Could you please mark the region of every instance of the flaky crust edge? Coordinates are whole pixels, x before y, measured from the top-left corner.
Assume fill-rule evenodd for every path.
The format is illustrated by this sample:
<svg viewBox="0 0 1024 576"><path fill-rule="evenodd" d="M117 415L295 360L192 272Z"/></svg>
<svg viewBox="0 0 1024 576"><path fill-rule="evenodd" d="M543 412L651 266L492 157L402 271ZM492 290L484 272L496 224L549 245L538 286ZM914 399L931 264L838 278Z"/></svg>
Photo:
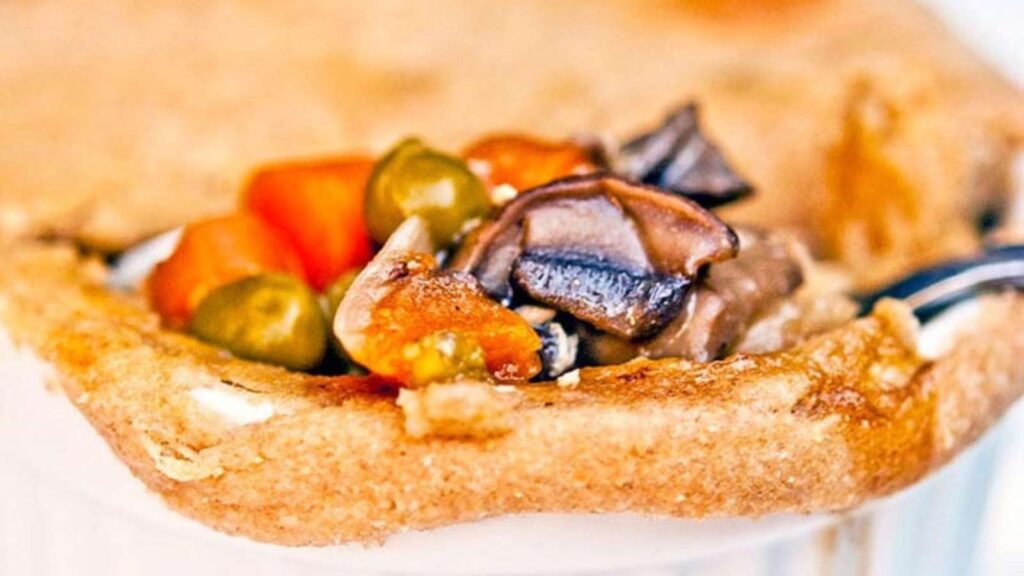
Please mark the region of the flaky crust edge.
<svg viewBox="0 0 1024 576"><path fill-rule="evenodd" d="M162 330L157 319L131 296L112 293L102 286L102 268L62 246L18 245L2 248L6 264L0 272L0 320L14 340L53 365L61 389L136 475L174 509L222 531L287 545L375 542L393 533L521 512L635 512L692 518L840 511L906 487L948 461L984 432L1024 392L1024 332L1024 296L1008 294L984 297L982 314L948 355L926 362L913 352L912 326L897 307L888 307L785 352L759 356L738 355L705 366L681 361L640 361L621 366L584 370L575 385L525 385L508 391L514 405L510 433L485 440L413 439L404 433L402 416L387 383L375 380L302 375L234 359L181 335ZM246 425L233 424L202 407L191 394L198 387L219 390L274 409L272 419Z"/></svg>

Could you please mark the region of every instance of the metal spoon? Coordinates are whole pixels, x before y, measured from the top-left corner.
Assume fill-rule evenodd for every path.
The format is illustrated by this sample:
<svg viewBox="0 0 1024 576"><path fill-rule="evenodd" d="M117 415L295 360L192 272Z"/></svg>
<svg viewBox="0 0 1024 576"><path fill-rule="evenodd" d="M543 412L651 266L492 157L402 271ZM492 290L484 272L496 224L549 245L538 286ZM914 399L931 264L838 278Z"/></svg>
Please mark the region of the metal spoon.
<svg viewBox="0 0 1024 576"><path fill-rule="evenodd" d="M1004 288L1024 289L1024 245L1012 245L991 248L974 258L956 261L920 270L885 288L860 299L863 313L868 313L879 299L889 297L901 299L908 303L919 318L925 320L952 304L974 295L981 291Z"/></svg>

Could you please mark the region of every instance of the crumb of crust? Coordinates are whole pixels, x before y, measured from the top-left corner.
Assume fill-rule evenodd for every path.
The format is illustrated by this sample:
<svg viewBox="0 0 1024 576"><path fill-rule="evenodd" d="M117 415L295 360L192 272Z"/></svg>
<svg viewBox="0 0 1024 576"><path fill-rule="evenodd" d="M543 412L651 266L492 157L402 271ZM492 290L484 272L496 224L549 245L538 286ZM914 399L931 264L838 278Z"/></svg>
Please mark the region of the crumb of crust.
<svg viewBox="0 0 1024 576"><path fill-rule="evenodd" d="M397 401L405 416L405 432L415 438L431 437L484 439L505 434L511 430L510 413L515 403L515 396L490 384L482 382L456 382L430 385L421 389L401 389Z"/></svg>
<svg viewBox="0 0 1024 576"><path fill-rule="evenodd" d="M580 383L580 369L575 369L565 373L557 378L556 382L559 387L574 387Z"/></svg>
<svg viewBox="0 0 1024 576"><path fill-rule="evenodd" d="M887 325L899 339L901 343L911 349L916 349L920 325L909 306L901 301L889 298L885 298L878 302L872 310L872 315Z"/></svg>
<svg viewBox="0 0 1024 576"><path fill-rule="evenodd" d="M168 478L178 482L189 482L224 475L224 469L215 463L206 461L202 454L184 446L171 447L162 445L143 431L139 437L139 441L148 455L152 458L156 470Z"/></svg>

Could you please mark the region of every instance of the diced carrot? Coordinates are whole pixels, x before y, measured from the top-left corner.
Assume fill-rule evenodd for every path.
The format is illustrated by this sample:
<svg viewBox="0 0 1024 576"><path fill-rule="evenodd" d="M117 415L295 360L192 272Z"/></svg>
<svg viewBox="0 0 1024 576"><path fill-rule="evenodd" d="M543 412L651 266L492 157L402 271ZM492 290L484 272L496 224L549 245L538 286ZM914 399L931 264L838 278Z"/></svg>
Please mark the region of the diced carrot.
<svg viewBox="0 0 1024 576"><path fill-rule="evenodd" d="M596 169L583 148L571 142L550 142L522 135L497 135L480 140L465 150L463 156L476 174L491 187L508 184L520 191L544 184L559 178L591 172Z"/></svg>
<svg viewBox="0 0 1024 576"><path fill-rule="evenodd" d="M529 324L517 314L487 297L471 277L455 274L431 274L410 275L397 280L394 287L373 309L371 324L367 330L363 363L374 373L393 377L407 383L413 380L413 362L406 353L409 345L417 343L426 336L440 332L452 332L476 341L482 347L487 370L499 381L526 381L539 372L541 364L537 353L542 343Z"/></svg>
<svg viewBox="0 0 1024 576"><path fill-rule="evenodd" d="M365 264L373 256L372 244L365 225L363 210L366 184L373 167L372 158L352 157L309 162L300 162L267 166L255 172L243 194L243 205L280 231L295 248L313 287L321 291L342 273Z"/></svg>
<svg viewBox="0 0 1024 576"><path fill-rule="evenodd" d="M177 328L186 327L196 307L209 292L222 285L246 276L267 272L285 272L305 280L303 268L293 248L270 226L258 217L248 214L236 214L227 216L199 221L186 226L178 246L169 258L157 265L146 284L146 290L152 305L167 325Z"/></svg>

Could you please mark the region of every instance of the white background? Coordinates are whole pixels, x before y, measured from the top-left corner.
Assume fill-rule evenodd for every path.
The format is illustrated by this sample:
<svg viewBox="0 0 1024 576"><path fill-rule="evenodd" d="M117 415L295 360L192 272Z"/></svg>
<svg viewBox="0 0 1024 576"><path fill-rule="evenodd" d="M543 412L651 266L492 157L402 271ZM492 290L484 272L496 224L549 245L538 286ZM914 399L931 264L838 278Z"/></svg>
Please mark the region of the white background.
<svg viewBox="0 0 1024 576"><path fill-rule="evenodd" d="M1024 574L1024 407L1018 406L1012 416L1011 431L1006 440L1008 444L996 473L996 483L986 515L985 527L980 540L982 547L978 573L990 576L1018 576ZM944 16L948 24L965 40L1016 81L1019 86L1024 86L1024 0L924 0Z"/></svg>

